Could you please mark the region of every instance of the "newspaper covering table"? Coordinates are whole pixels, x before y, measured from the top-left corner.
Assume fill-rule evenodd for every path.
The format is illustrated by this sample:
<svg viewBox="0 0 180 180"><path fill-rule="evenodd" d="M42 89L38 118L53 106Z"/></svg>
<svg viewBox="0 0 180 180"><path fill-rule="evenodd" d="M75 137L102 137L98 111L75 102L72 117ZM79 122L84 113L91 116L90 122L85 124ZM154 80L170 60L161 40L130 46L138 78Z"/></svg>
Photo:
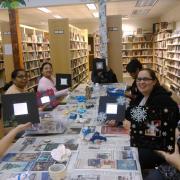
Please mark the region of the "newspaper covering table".
<svg viewBox="0 0 180 180"><path fill-rule="evenodd" d="M109 134L111 135L102 134L107 137L107 142L99 141L95 143L89 141L90 137L93 133L90 133L87 137L83 137L81 129L88 126L101 133L101 123L97 122L97 111L99 103L98 99L100 94L105 94L107 85L99 87L99 92L90 100L89 104L93 104L93 106L87 109L86 102L77 102L74 97L79 96L83 96L85 93L84 88L85 90L86 85L81 85L70 95L68 104L58 106L52 113L56 120L65 120L67 128L64 134L51 134L44 136L26 136L20 139L14 144L11 147L1 160L0 167L0 179L9 179L37 180L50 180L48 169L52 164L58 163L51 157L51 151L56 148L61 144L64 144L66 148L70 149L72 153L69 159L63 163L67 166L67 173L66 180L110 180L108 179L117 180L141 180L142 178L138 157L137 149L130 147L130 138L128 134L124 133L117 135ZM116 84L112 87L124 87L124 84ZM83 109L86 110L82 113L78 111ZM72 118L77 115L76 119ZM57 131L56 127L55 131Z"/></svg>

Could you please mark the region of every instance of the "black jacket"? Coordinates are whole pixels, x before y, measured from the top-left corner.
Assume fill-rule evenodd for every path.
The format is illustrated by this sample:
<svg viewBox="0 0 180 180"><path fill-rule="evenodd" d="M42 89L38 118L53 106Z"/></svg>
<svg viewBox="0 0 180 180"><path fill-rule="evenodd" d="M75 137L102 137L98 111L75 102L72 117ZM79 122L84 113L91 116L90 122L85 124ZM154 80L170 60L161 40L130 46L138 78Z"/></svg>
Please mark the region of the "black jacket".
<svg viewBox="0 0 180 180"><path fill-rule="evenodd" d="M145 104L145 106L162 107L167 107L172 108L172 109L174 113L174 118L172 123L176 125L179 119L179 111L178 106L175 101L172 100L171 96L171 92L166 91L162 86L156 86L151 93ZM165 160L158 156L153 150L149 149L142 148L138 148L139 154L139 158L142 170L143 169L150 169L165 162ZM138 106L141 101L143 98L143 96L138 96L135 100L131 101L131 106ZM130 120L130 115L129 111L131 107L127 109L126 114L126 118Z"/></svg>

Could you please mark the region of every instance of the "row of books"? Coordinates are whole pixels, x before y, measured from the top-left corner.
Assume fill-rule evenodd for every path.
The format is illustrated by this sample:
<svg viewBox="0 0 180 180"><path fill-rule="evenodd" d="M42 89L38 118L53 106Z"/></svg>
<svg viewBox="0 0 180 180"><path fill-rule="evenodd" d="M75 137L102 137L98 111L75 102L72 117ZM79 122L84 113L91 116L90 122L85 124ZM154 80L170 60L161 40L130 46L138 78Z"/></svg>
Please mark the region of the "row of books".
<svg viewBox="0 0 180 180"><path fill-rule="evenodd" d="M88 58L85 56L86 57L82 57L78 59L75 59L71 61L71 68L74 68L79 66L83 64L88 62Z"/></svg>
<svg viewBox="0 0 180 180"><path fill-rule="evenodd" d="M149 49L153 48L153 44L151 42L149 43L143 43L129 44L123 44L123 50L124 50L131 49L129 50L134 49Z"/></svg>
<svg viewBox="0 0 180 180"><path fill-rule="evenodd" d="M122 54L123 57L128 56L144 56L142 55L152 56L152 51L146 50L140 50L136 51L123 51Z"/></svg>
<svg viewBox="0 0 180 180"><path fill-rule="evenodd" d="M88 54L87 50L80 50L76 51L71 51L70 54L70 59L75 59L80 58L84 56L87 56Z"/></svg>
<svg viewBox="0 0 180 180"><path fill-rule="evenodd" d="M44 34L33 35L35 34L23 34L22 37L22 41L25 42L40 43L49 43L49 40L42 35Z"/></svg>
<svg viewBox="0 0 180 180"><path fill-rule="evenodd" d="M87 49L88 44L85 42L78 42L72 41L70 44L70 49Z"/></svg>

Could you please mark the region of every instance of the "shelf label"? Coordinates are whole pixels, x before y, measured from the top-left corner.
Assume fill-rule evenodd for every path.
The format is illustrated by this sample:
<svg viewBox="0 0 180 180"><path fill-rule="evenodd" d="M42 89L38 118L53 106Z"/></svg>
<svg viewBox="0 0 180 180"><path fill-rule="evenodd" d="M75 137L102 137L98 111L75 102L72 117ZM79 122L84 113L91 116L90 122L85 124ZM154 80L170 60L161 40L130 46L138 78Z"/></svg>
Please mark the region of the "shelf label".
<svg viewBox="0 0 180 180"><path fill-rule="evenodd" d="M12 55L12 44L5 44L4 47L4 54L7 55Z"/></svg>
<svg viewBox="0 0 180 180"><path fill-rule="evenodd" d="M118 31L118 27L108 27L108 31Z"/></svg>
<svg viewBox="0 0 180 180"><path fill-rule="evenodd" d="M54 34L64 34L64 30L56 30L55 29Z"/></svg>
<svg viewBox="0 0 180 180"><path fill-rule="evenodd" d="M4 35L10 35L12 33L8 31L9 32L3 32Z"/></svg>

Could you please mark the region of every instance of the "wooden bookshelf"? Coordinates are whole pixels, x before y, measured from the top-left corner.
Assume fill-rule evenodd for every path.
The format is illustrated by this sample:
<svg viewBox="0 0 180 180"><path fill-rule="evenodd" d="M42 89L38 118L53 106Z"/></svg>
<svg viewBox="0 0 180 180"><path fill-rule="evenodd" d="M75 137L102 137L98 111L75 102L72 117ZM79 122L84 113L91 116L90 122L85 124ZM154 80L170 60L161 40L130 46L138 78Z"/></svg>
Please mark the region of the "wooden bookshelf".
<svg viewBox="0 0 180 180"><path fill-rule="evenodd" d="M180 96L180 31L174 31L173 33L169 35L166 39L167 47L166 59L165 64L166 70L164 78L165 83L169 88L175 92L177 96Z"/></svg>
<svg viewBox="0 0 180 180"><path fill-rule="evenodd" d="M71 74L72 76L72 88L76 87L80 83L89 79L89 69L88 48L88 34L87 30L83 30L73 26L69 24L69 20L67 19L51 19L48 21L49 25L50 39L51 52L52 62L54 70L54 73L62 73Z"/></svg>
<svg viewBox="0 0 180 180"><path fill-rule="evenodd" d="M154 36L154 50L153 67L154 71L156 72L159 79L163 84L164 82L164 78L166 74L166 70L167 71L165 64L166 66L167 50L167 46L166 39L170 36L170 32L166 31L161 31L163 32L156 33Z"/></svg>
<svg viewBox="0 0 180 180"><path fill-rule="evenodd" d="M29 91L33 91L35 87L37 87L38 80L40 77L40 68L42 64L42 63L51 61L50 60L50 49L48 37L48 32L46 31L31 27L22 25L20 25L22 38L23 59L24 67L26 71L28 74L28 83L27 90Z"/></svg>
<svg viewBox="0 0 180 180"><path fill-rule="evenodd" d="M98 32L96 32L93 34L94 44L94 58L100 58L101 57L100 54L100 34L99 36Z"/></svg>
<svg viewBox="0 0 180 180"><path fill-rule="evenodd" d="M153 38L152 34L145 34L143 35L132 35L124 36L122 40L122 50L123 68L123 72L126 73L126 66L134 56L136 58L143 64L143 67L146 67L151 68L153 63Z"/></svg>
<svg viewBox="0 0 180 180"><path fill-rule="evenodd" d="M0 34L0 89L1 91L5 84L5 74L4 63L3 50L3 46L2 42L1 33Z"/></svg>

